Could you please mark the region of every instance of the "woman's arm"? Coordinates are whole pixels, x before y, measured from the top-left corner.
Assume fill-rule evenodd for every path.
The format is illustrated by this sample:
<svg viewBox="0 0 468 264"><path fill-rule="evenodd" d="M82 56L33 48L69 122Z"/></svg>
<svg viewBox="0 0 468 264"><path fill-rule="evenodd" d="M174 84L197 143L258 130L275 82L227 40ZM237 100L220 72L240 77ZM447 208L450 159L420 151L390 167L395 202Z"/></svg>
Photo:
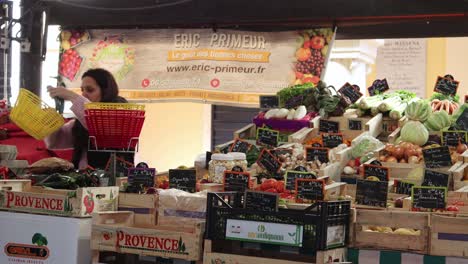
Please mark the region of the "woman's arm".
<svg viewBox="0 0 468 264"><path fill-rule="evenodd" d="M78 95L71 100L72 104L71 108L70 109L75 115L77 119L83 126L83 127L87 129L87 127L85 119L85 104L90 103L90 101L86 98L80 95Z"/></svg>
<svg viewBox="0 0 468 264"><path fill-rule="evenodd" d="M71 120L65 124L58 130L45 138L44 141L48 149L66 149L73 148L73 138L72 129L76 121L75 120Z"/></svg>

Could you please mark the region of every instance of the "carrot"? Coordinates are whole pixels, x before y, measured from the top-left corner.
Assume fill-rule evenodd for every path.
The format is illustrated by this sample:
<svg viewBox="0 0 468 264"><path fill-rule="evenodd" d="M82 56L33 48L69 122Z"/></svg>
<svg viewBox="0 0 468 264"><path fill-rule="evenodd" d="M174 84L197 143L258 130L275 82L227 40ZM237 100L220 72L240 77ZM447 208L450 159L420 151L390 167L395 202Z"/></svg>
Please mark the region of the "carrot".
<svg viewBox="0 0 468 264"><path fill-rule="evenodd" d="M436 103L433 109L435 111L436 111L440 110L441 104L442 106L442 101L440 101Z"/></svg>

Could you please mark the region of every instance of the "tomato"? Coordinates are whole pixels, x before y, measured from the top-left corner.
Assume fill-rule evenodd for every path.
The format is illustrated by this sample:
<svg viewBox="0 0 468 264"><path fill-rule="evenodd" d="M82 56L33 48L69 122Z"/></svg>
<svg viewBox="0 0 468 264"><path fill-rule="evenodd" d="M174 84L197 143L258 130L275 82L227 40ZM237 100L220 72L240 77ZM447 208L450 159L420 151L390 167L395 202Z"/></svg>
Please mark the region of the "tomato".
<svg viewBox="0 0 468 264"><path fill-rule="evenodd" d="M448 206L446 209L447 211L458 212L459 210L460 209L456 206L452 205Z"/></svg>
<svg viewBox="0 0 468 264"><path fill-rule="evenodd" d="M278 181L275 183L275 187L274 188L280 193L284 192L285 188L285 186L284 181Z"/></svg>
<svg viewBox="0 0 468 264"><path fill-rule="evenodd" d="M72 49L69 49L64 53L68 55L72 54L73 50Z"/></svg>
<svg viewBox="0 0 468 264"><path fill-rule="evenodd" d="M270 188L266 190L265 191L265 192L278 193L276 189L274 188Z"/></svg>
<svg viewBox="0 0 468 264"><path fill-rule="evenodd" d="M276 186L276 182L278 182L274 179L266 179L266 180L262 182L261 187L262 190L266 190L272 188L274 188Z"/></svg>

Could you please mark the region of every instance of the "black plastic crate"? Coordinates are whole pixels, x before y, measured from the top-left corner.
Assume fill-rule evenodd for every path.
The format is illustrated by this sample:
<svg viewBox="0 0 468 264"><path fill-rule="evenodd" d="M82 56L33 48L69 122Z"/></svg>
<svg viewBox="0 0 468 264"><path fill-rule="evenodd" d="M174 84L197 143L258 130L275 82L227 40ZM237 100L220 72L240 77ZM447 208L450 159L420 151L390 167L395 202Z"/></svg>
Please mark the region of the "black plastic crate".
<svg viewBox="0 0 468 264"><path fill-rule="evenodd" d="M277 212L266 212L250 210L244 208L244 194L236 192L221 192L219 193L208 193L207 206L206 238L214 241L226 241L226 227L227 219L243 220L284 224L290 224L303 226L303 233L302 246L297 248L297 254L303 254L314 255L317 250L327 250L342 247L346 247L349 239L349 226L351 205L350 201L328 201L318 202L303 210L281 209ZM267 242L261 241L257 243L263 248L270 248L273 250L279 250L280 246L272 245ZM333 243L333 237L328 235L334 230L339 232L338 240Z"/></svg>

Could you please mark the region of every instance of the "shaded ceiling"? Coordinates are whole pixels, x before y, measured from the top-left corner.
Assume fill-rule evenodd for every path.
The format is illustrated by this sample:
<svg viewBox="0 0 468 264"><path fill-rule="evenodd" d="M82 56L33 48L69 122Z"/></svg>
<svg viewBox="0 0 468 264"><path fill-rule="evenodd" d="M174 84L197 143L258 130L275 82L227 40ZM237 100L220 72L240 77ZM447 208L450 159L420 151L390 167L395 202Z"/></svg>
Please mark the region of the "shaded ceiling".
<svg viewBox="0 0 468 264"><path fill-rule="evenodd" d="M337 39L363 38L461 36L468 35L467 0L329 0L325 1L281 0L142 0L132 1L114 0L41 0L40 2L49 8L49 23L73 27L77 26L89 28L135 27L142 28L198 28L202 27L235 28L247 30L275 31L292 29L305 28L313 26L339 26Z"/></svg>

